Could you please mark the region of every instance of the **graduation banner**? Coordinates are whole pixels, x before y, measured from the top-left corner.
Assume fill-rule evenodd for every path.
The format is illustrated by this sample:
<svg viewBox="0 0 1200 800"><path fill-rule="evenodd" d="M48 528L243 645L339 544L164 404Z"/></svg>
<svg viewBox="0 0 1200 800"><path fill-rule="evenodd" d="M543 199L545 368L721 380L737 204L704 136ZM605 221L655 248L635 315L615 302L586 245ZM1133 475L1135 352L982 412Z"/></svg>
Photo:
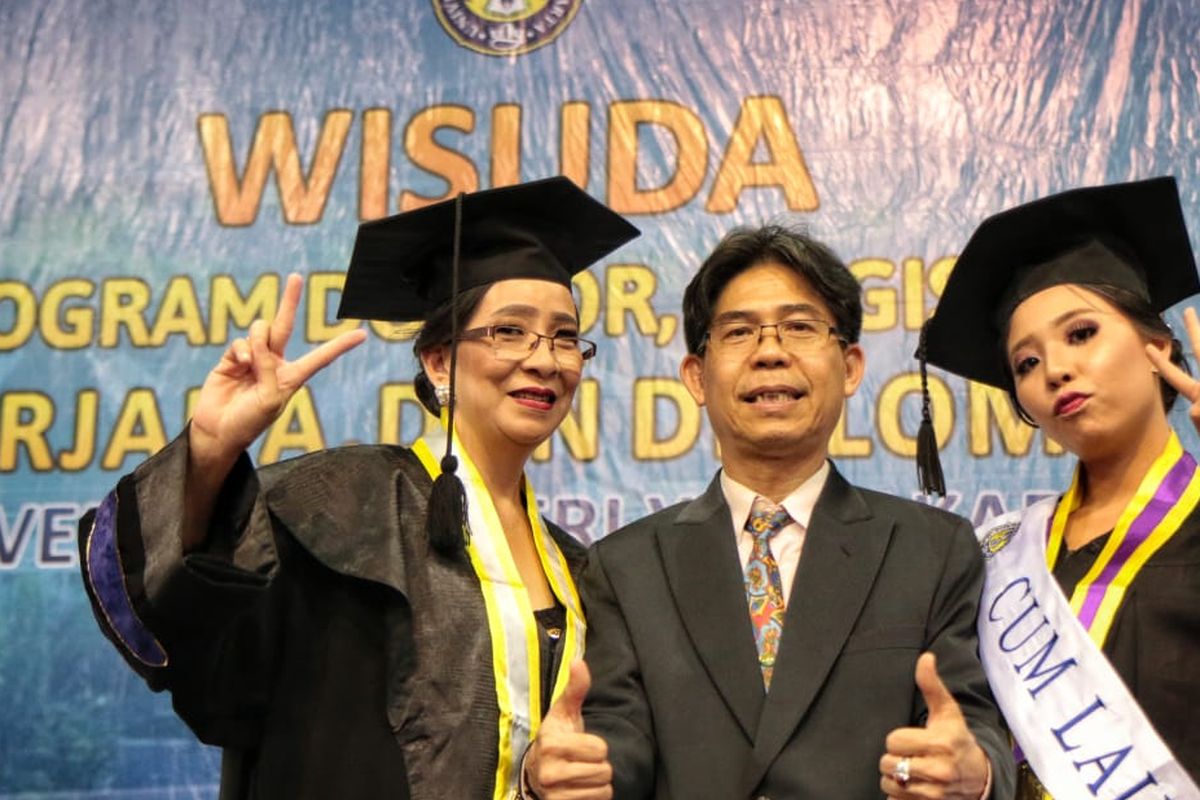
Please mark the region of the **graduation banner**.
<svg viewBox="0 0 1200 800"><path fill-rule="evenodd" d="M831 444L832 455L850 481L906 496L916 495L915 443L921 413L916 340L968 235L985 215L1069 187L1175 174L1194 243L1199 231L1200 9L1186 0L1018 0L1001 4L948 0L777 0L771 3L620 0L162 0L156 3L8 0L0 5L0 704L0 797L215 798L220 761L128 669L96 628L78 574L75 522L125 474L179 432L205 374L254 319L273 314L286 274L299 271L305 287L289 357L308 350L354 324L334 317L357 224L469 191L562 174L634 223L644 234L574 280L584 336L599 342L567 421L529 467L543 514L586 542L704 488L719 463L709 425L680 382L682 290L723 233L740 224L796 223L833 247L863 284L866 376ZM1067 489L1074 460L1040 432L1022 424L1002 393L930 370L932 411L949 493L937 502L979 523ZM368 341L314 378L250 451L259 464L351 442L413 443L433 423L415 399L411 328L368 323ZM1185 448L1197 452L1194 430L1181 408L1173 418Z"/></svg>

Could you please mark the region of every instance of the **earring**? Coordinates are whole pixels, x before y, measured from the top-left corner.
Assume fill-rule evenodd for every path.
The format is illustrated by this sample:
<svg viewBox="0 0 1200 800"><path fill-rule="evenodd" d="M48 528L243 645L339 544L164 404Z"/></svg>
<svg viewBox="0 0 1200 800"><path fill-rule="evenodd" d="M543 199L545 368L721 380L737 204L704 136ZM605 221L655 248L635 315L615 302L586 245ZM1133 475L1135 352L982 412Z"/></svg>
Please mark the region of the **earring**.
<svg viewBox="0 0 1200 800"><path fill-rule="evenodd" d="M450 389L448 385L437 385L434 390L436 399L440 407L444 408L448 406L450 401Z"/></svg>

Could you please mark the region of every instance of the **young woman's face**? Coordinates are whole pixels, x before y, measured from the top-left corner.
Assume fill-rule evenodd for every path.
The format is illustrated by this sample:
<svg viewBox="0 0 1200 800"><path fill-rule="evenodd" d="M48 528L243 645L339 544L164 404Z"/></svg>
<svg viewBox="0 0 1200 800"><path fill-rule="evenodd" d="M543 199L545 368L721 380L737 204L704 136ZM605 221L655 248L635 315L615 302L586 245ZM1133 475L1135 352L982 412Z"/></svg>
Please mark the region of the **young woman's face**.
<svg viewBox="0 0 1200 800"><path fill-rule="evenodd" d="M461 340L458 346L455 431L476 459L495 448L515 448L508 453L531 450L550 436L566 416L581 377L582 360L561 345L552 349L549 342L541 338L532 350L498 349L492 337ZM487 291L463 330L500 326L499 337L516 338L522 330L550 337L578 336L577 309L569 289L559 283L534 279L510 279L496 282ZM440 348L426 362L426 371L435 384L449 384L449 348Z"/></svg>
<svg viewBox="0 0 1200 800"><path fill-rule="evenodd" d="M1114 447L1139 441L1148 421L1164 415L1159 379L1144 350L1148 339L1108 300L1083 286L1063 284L1040 291L1019 304L1011 316L1006 346L1008 362L1021 406L1047 434L1080 457L1112 451ZM1169 353L1169 342L1157 341L1152 343Z"/></svg>

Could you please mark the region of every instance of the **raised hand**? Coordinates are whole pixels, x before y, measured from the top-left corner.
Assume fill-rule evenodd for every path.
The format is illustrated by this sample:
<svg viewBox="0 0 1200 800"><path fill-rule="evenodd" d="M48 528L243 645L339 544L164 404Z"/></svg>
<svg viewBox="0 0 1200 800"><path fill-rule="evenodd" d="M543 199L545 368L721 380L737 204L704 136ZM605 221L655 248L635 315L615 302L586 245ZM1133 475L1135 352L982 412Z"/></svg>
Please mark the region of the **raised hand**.
<svg viewBox="0 0 1200 800"><path fill-rule="evenodd" d="M258 319L252 324L247 338L239 338L232 342L205 381L194 409L189 443L197 460L221 462L235 458L276 419L294 393L314 374L366 338L365 332L359 329L342 334L289 363L283 355L293 331L295 316L303 285L303 277L294 273L288 276L278 312L270 323Z"/></svg>
<svg viewBox="0 0 1200 800"><path fill-rule="evenodd" d="M583 660L571 663L568 683L562 695L547 712L526 760L524 767L532 789L540 800L607 800L612 797L612 770L607 758L607 744L601 737L584 732L582 706L590 686L590 674Z"/></svg>
<svg viewBox="0 0 1200 800"><path fill-rule="evenodd" d="M365 331L359 329L341 334L291 362L285 360L284 353L292 332L303 283L302 276L294 273L288 276L279 308L270 323L258 319L252 324L247 338L240 338L231 343L202 386L188 431L189 454L182 539L185 551L199 546L205 539L213 504L225 479L237 458L278 416L294 393L314 374L366 338Z"/></svg>
<svg viewBox="0 0 1200 800"><path fill-rule="evenodd" d="M1200 432L1200 382L1169 361L1169 350L1164 350L1152 344L1147 344L1146 351L1148 358L1166 381L1178 391L1181 397L1189 403L1189 415L1194 426ZM1200 352L1200 320L1195 309L1188 307L1184 312L1184 321L1192 352Z"/></svg>
<svg viewBox="0 0 1200 800"><path fill-rule="evenodd" d="M988 781L989 763L986 755L973 736L957 702L937 674L935 655L927 652L922 654L917 661L915 680L928 708L928 715L924 727L899 728L891 732L886 739L886 752L880 760L881 788L889 798L955 798L961 800L980 800Z"/></svg>

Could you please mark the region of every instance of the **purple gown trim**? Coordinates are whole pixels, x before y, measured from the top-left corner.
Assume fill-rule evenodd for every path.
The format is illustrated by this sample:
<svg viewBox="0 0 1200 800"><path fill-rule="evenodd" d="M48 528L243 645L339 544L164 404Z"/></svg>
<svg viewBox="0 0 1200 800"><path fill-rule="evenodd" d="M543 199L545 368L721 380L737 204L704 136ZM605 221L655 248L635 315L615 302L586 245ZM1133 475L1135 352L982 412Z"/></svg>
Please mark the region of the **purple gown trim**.
<svg viewBox="0 0 1200 800"><path fill-rule="evenodd" d="M110 627L125 648L144 664L154 667L165 667L168 661L166 653L150 631L143 624L134 610L126 589L120 558L116 545L115 526L117 496L115 491L109 494L97 509L92 531L87 544L87 575L95 596Z"/></svg>

